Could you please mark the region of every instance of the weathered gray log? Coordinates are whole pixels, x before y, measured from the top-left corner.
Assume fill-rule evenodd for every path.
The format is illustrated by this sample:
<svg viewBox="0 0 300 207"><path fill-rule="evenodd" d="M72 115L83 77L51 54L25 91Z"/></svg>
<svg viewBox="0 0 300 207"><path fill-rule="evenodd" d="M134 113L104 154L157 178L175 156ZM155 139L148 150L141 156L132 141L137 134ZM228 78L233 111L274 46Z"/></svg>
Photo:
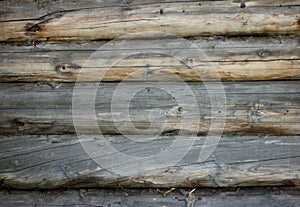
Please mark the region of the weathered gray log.
<svg viewBox="0 0 300 207"><path fill-rule="evenodd" d="M11 81L26 81L30 82L43 81L49 81L72 82L76 81L79 73L90 76L88 81L119 81L126 80L141 81L150 80L154 81L163 80L174 80L175 75L185 81L197 81L214 79L219 78L225 81L274 80L300 79L300 41L299 36L284 36L282 37L265 37L245 38L241 37L233 38L220 37L198 38L189 41L197 46L207 57L199 57L199 60L201 77L186 65L187 59L178 60L168 55L171 47L171 49L181 50L190 54L191 60L196 50L195 48L185 48L181 41L174 39L154 40L156 39L146 40L140 39L130 40L130 45L122 43L122 41L114 43L117 46L107 51L101 49L101 57L108 59L114 58L117 52L121 51L123 55L128 57L120 61L114 66L98 63L96 58L91 57L96 50L107 43L106 41L88 42L48 42L35 45L23 43L13 44L2 43L1 48L0 61L1 65L0 70L0 81L4 82ZM160 54L147 53L149 54L130 55L133 49L148 47L150 45L157 50ZM91 63L85 63L90 57L92 59ZM216 69L216 73L208 72ZM81 70L82 67L88 70Z"/></svg>
<svg viewBox="0 0 300 207"><path fill-rule="evenodd" d="M17 3L6 0L0 2L0 25L2 29L0 35L0 41L53 40L82 40L111 39L134 32L151 31L173 33L177 35L186 37L202 35L250 35L299 34L300 30L299 15L299 4L298 0L278 1L269 0L261 1L247 1L246 3L239 1L156 1L142 1L138 0L130 1L117 0L113 1L76 1L72 2L66 1L55 2L47 1L22 1Z"/></svg>
<svg viewBox="0 0 300 207"><path fill-rule="evenodd" d="M151 168L138 171L129 176L115 174L100 165L106 160L105 156L112 156L113 154L99 156L104 161L97 164L91 159L80 143L90 143L97 146L97 135L87 135L79 139L74 135L63 135L39 136L34 135L30 136L0 136L0 174L1 186L22 189L49 189L61 187L204 187L221 187L283 185L300 185L300 153L299 148L300 136L223 136L212 155L204 162L199 162L198 158L204 142L204 137L196 137L193 145L184 158L174 165L165 162L173 157L175 153L181 153L192 138L182 137L165 136L146 142L134 142L122 136L105 136L106 141L120 153L135 157L150 157L170 148L170 144L176 139L182 141L178 147L162 158L166 164L156 169ZM127 168L133 164L129 161L117 163L121 167Z"/></svg>
<svg viewBox="0 0 300 207"><path fill-rule="evenodd" d="M0 134L52 134L75 133L72 112L72 98L74 92L74 101L77 96L81 101L73 105L73 109L82 110L83 114L78 119L84 133L93 134L98 132L92 124L93 117L87 115L90 107L95 106L96 120L103 134L144 134L146 129L152 127L154 133L177 133L180 128L184 133L205 134L223 129L220 117L224 115L226 119L224 130L225 134L291 134L300 134L299 120L300 100L299 81L293 81L279 82L268 81L264 82L257 82L223 83L226 100L226 105L219 111L212 111L211 97L222 97L222 91L217 83L210 83L210 96L204 83L192 83L185 85L176 82L164 83L128 82L120 88L116 88L119 83L100 83L96 96L95 103L89 103L90 97L94 96L92 89L99 86L95 83L80 83L78 88L83 89L79 93L74 91L74 83L1 83L0 99ZM126 106L129 95L134 89L142 87ZM220 123L216 128L210 129L211 122ZM117 95L112 103L113 94L121 90L121 94ZM126 115L126 109L130 109L128 118ZM139 131L132 129L131 122ZM113 102L113 109L110 108Z"/></svg>
<svg viewBox="0 0 300 207"><path fill-rule="evenodd" d="M0 191L0 206L8 206L21 207L26 206L30 207L51 206L63 207L64 206L85 206L90 207L101 206L138 207L142 206L146 207L161 206L186 207L188 200L180 191L190 192L192 190L186 189L177 189L170 192L167 196L163 197L161 192L165 192L170 189L153 190L141 189L117 189L119 190L109 189L105 190L101 189L82 189L80 190L65 190L43 191ZM280 206L286 206L295 207L300 205L300 193L299 189L290 187L273 187L271 188L267 187L265 188L246 188L216 189L202 188L194 191L195 201L194 206L207 207L219 206L226 207L244 207L257 206L261 207Z"/></svg>

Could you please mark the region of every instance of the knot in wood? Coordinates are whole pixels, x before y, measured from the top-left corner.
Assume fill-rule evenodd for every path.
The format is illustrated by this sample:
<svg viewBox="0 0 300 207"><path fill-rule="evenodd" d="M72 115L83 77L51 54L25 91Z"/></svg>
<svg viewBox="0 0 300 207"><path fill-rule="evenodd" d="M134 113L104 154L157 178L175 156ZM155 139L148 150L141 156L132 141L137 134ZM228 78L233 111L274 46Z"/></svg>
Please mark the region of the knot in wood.
<svg viewBox="0 0 300 207"><path fill-rule="evenodd" d="M34 32L41 31L41 27L37 24L33 24L32 26L32 24L28 24L27 28L28 27L26 30L28 32Z"/></svg>
<svg viewBox="0 0 300 207"><path fill-rule="evenodd" d="M264 114L264 112L260 110L256 110L255 112L254 110L254 114L257 116L263 116Z"/></svg>
<svg viewBox="0 0 300 207"><path fill-rule="evenodd" d="M81 68L80 66L75 64L69 63L65 64L67 63L62 63L64 64L57 64L55 67L56 72L59 74L68 75L72 75L74 71Z"/></svg>
<svg viewBox="0 0 300 207"><path fill-rule="evenodd" d="M61 65L59 69L60 71L60 72L64 73L68 73L71 72L70 68L66 65Z"/></svg>
<svg viewBox="0 0 300 207"><path fill-rule="evenodd" d="M12 122L12 128L13 128L17 129L15 130L19 132L26 130L28 127L28 125L26 121L22 119L14 119Z"/></svg>
<svg viewBox="0 0 300 207"><path fill-rule="evenodd" d="M181 117L182 115L183 108L180 106L176 106L166 111L165 115L167 116L165 117Z"/></svg>
<svg viewBox="0 0 300 207"><path fill-rule="evenodd" d="M260 57L266 57L270 55L269 51L262 49L257 51L257 55Z"/></svg>
<svg viewBox="0 0 300 207"><path fill-rule="evenodd" d="M264 104L257 102L253 103L252 103L248 112L249 121L252 122L258 122L259 118L263 116L265 114L263 110Z"/></svg>

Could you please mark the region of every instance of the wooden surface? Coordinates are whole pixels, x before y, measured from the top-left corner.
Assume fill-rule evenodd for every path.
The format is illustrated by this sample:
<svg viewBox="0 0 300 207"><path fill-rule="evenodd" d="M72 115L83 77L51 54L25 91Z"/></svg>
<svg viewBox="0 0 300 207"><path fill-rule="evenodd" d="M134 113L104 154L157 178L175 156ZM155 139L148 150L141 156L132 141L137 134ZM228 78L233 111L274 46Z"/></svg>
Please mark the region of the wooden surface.
<svg viewBox="0 0 300 207"><path fill-rule="evenodd" d="M300 185L300 165L299 136L223 136L211 157L204 162L198 162L198 157L204 142L204 137L197 137L193 146L186 156L174 166L167 165L157 169L141 170L135 174L126 176L117 175L95 163L83 149L75 135L59 135L43 136L32 135L30 136L1 136L0 143L0 174L1 186L10 188L29 189L49 189L63 187L177 187L227 187L283 185ZM148 157L159 153L168 147L174 140L175 136L163 136L148 142L134 142L122 136L104 136L110 145L122 153L136 157ZM176 153L180 153L186 149L186 143L193 138L175 137L181 140L181 145L165 157L164 161L170 159ZM81 138L81 143L89 143L97 145L96 135L87 135ZM121 168L133 165L129 162L118 163Z"/></svg>
<svg viewBox="0 0 300 207"><path fill-rule="evenodd" d="M237 37L233 38L219 37L196 38L185 41L195 44L200 49L190 48L177 39L150 40L140 39L128 40L125 45L122 41L116 41L112 47L107 46L108 41L84 42L61 42L29 43L1 44L0 65L0 81L4 82L11 81L33 82L40 81L47 81L72 82L76 81L79 73L90 78L86 81L120 81L124 80L139 81L171 81L175 79L175 75L185 81L191 81L212 80L218 78L224 81L282 80L287 80L300 79L300 41L299 36L278 36L276 37ZM188 53L187 58L196 60L201 66L199 70L200 76L187 66L187 59L178 60L174 57L169 56L170 50L176 50ZM99 62L99 59L111 59L115 57L117 52L126 57L113 66L109 65L105 61ZM156 54L149 52L145 54L131 55L134 50L140 53L139 48L143 51L143 47L147 47L151 51L150 47L155 48ZM103 48L97 54L101 53L97 59L91 55L102 46ZM198 57L194 58L195 51L203 51Z"/></svg>
<svg viewBox="0 0 300 207"><path fill-rule="evenodd" d="M68 190L42 191L0 191L0 205L3 206L21 207L26 206L30 207L55 206L78 206L93 207L97 206L126 207L138 207L142 206L147 207L159 206L186 207L213 207L217 206L228 207L250 207L254 206L267 207L296 207L300 205L300 193L298 189L288 187L278 188L244 188L228 189L197 189L193 194L195 201L194 206L188 206L187 204L190 199L183 195L185 191L190 193L191 189L176 189L163 198L162 193L168 191L168 189L161 189L159 193L156 189L151 190L143 189L95 190L96 189Z"/></svg>
<svg viewBox="0 0 300 207"><path fill-rule="evenodd" d="M0 183L2 187L22 189L41 189L95 187L126 187L161 188L168 187L224 187L300 185L300 156L299 152L300 134L300 4L298 0L277 1L269 0L230 1L132 0L73 0L69 1L29 0L20 1L2 0L0 5ZM98 132L91 117L88 113L94 106L97 123L108 142L118 150L131 156L146 157L158 153L171 144L177 134L182 144L177 148L181 153L190 141L189 135L196 136L196 142L186 156L178 163L137 172L133 175L118 175L93 161L79 143L74 125L79 120L84 143L92 144ZM243 188L246 196L241 196L237 189L230 199L227 192L221 190L197 201L206 206L238 206L249 199L258 206L282 206L289 199L290 206L299 206L299 194L295 189L277 192L266 188L258 191L263 194L253 194L256 190ZM28 203L21 202L25 195L20 191L14 191L11 196L4 191L0 191L0 205L17 201L21 205L42 205L43 200L34 200L41 195L53 205L62 205L52 200L55 190L48 197L41 192L28 192ZM216 134L223 130L224 135L213 154L203 163L198 158L206 136L209 132ZM94 198L98 194L109 195L104 191L84 191L71 190L55 198L67 203L72 198L84 206L86 195L100 203L102 198ZM159 205L184 206L193 207L190 201L179 203L175 200L164 201L158 198ZM156 32L146 36L132 36L128 39L110 40L136 32ZM211 96L222 99L223 95L227 97L221 108L212 112L212 107L219 101L212 101ZM124 80L120 95L111 109L112 97L119 83ZM125 103L130 93L140 86L146 88L138 92L126 107ZM185 38L186 45L171 37L157 35L166 33ZM124 57L106 73L112 60L120 54ZM89 103L99 80L103 81L97 91L94 105ZM141 142L130 142L124 135L137 135ZM149 206L153 205L150 191L144 198ZM75 121L71 113L82 108L80 116ZM74 94L75 81L79 81L77 88L82 89L79 94ZM159 137L151 141L142 140L146 135ZM124 169L134 162L127 161L120 164ZM216 80L223 80L224 94ZM132 202L137 196L135 191L127 202ZM173 58L176 50L184 57ZM162 158L169 160L175 155L171 153ZM119 196L117 202L124 202L125 197ZM92 56L98 48L101 56ZM198 75L190 66L198 66ZM104 199L110 206L119 205L114 203ZM79 74L86 75L86 79L78 79ZM178 79L186 81L186 85L179 84ZM129 108L129 118L123 111ZM226 123L222 124L222 116L226 116ZM166 91L160 89L162 85L170 90ZM136 206L145 206L140 202L135 202ZM199 50L204 53L198 58ZM153 53L146 53L148 48Z"/></svg>
<svg viewBox="0 0 300 207"><path fill-rule="evenodd" d="M0 41L55 40L88 40L111 39L134 32L151 31L173 33L182 37L220 35L265 35L288 34L299 34L300 30L299 17L299 3L297 0L281 1L251 1L244 3L237 1L205 1L201 2L189 1L141 1L137 0L131 1L118 1L114 0L109 2L105 1L70 1L55 2L47 1L23 1L16 3L9 1L1 1L0 7L1 9L0 26L2 30L0 37Z"/></svg>
<svg viewBox="0 0 300 207"><path fill-rule="evenodd" d="M212 111L210 98L222 96L222 92L214 82L210 87L210 97L203 83L191 83L186 86L175 82L155 84L142 82L129 82L120 89L116 88L119 83L104 83L99 86L95 102L95 112L99 127L104 134L144 134L149 127L154 124L150 133L162 133L171 132L175 133L179 129L186 133L202 135L208 132L212 122L221 123L223 115L226 119L224 134L260 134L287 135L300 134L299 117L299 100L300 90L298 81L270 82L257 82L223 83L226 100L226 105L216 112ZM75 133L72 112L72 96L74 92L74 83L25 83L1 83L0 99L0 134L52 134ZM88 100L93 96L93 88L97 87L96 83L83 83L76 88L82 88L74 96L79 98L78 103L73 105L74 109L87 111L91 105ZM98 133L91 122L93 118L86 112L78 118L83 133L94 134ZM143 89L132 98L128 106L125 104L131 91L139 87ZM122 90L113 103L114 108L110 109L114 92ZM220 124L210 131L216 132L224 126ZM177 114L172 114L176 107L181 107L181 112ZM129 123L134 123L134 126L141 130L134 130ZM127 107L129 107L129 117L125 117ZM163 87L170 91L162 91Z"/></svg>

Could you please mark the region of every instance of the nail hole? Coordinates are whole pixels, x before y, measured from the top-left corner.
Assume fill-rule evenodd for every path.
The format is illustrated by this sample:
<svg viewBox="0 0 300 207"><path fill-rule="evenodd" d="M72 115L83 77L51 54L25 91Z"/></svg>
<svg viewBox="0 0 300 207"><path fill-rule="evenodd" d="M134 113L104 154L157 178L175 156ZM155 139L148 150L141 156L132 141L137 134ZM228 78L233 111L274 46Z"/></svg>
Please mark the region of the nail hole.
<svg viewBox="0 0 300 207"><path fill-rule="evenodd" d="M221 112L222 111L218 111L219 115Z"/></svg>
<svg viewBox="0 0 300 207"><path fill-rule="evenodd" d="M67 69L66 68L64 65L60 68L63 70Z"/></svg>
<svg viewBox="0 0 300 207"><path fill-rule="evenodd" d="M164 10L162 9L160 9L159 13L162 15L164 12Z"/></svg>
<svg viewBox="0 0 300 207"><path fill-rule="evenodd" d="M245 8L246 6L244 2L242 2L240 6L241 8Z"/></svg>
<svg viewBox="0 0 300 207"><path fill-rule="evenodd" d="M182 111L182 107L179 107L178 110L180 113Z"/></svg>
<svg viewBox="0 0 300 207"><path fill-rule="evenodd" d="M182 10L183 14L185 11L186 10Z"/></svg>

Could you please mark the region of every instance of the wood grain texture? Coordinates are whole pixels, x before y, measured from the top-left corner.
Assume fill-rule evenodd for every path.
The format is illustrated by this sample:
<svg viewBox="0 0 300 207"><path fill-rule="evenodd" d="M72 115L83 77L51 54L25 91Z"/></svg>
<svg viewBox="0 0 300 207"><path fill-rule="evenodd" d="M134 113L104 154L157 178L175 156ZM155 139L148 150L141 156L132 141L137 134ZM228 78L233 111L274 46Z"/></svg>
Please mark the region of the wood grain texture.
<svg viewBox="0 0 300 207"><path fill-rule="evenodd" d="M226 98L226 105L219 112L213 112L211 107L210 98L222 96L222 91L213 82L210 88L210 97L204 83L191 83L185 86L175 82L157 84L142 82L129 82L122 86L122 92L114 98L113 111L111 107L113 93L120 90L117 83L102 83L97 90L95 102L95 111L97 122L103 134L144 134L149 127L154 131L149 133L178 133L179 129L186 133L206 134L209 130L213 132L223 128L221 124L214 129L209 129L211 122L219 123L220 116L226 113L226 122L224 128L224 134L300 134L299 119L300 102L299 81L271 82L247 82L233 83L229 82L223 84ZM52 134L75 133L72 113L72 100L74 88L74 83L1 83L0 99L0 134ZM82 121L79 125L85 133L98 133L91 122L93 118L87 112L91 106L88 100L93 96L93 88L98 87L96 83L82 83L76 86L82 91L73 96L80 98L78 104L74 104L73 108L83 110L83 114L77 119ZM128 95L136 88L141 88L128 103ZM174 110L180 107L181 111L177 114ZM132 129L131 123L140 130ZM129 109L129 117L126 116L126 109Z"/></svg>
<svg viewBox="0 0 300 207"><path fill-rule="evenodd" d="M281 185L300 185L299 174L300 155L299 148L300 136L223 136L212 155L204 162L198 162L198 157L204 142L204 137L196 137L194 144L185 157L173 166L168 164L151 170L140 170L134 174L129 176L115 174L95 163L83 149L75 135L63 135L39 136L34 135L30 136L1 136L0 143L0 177L2 187L25 189L49 189L63 187L148 187L221 187ZM134 142L122 136L105 136L106 141L119 152L133 157L147 157L155 155L168 148L175 139L174 136L163 136L147 142ZM180 136L176 138L182 141L180 146L162 159L169 160L175 154L185 150L185 144L190 138ZM90 142L97 146L97 135L87 135L81 138L81 143ZM128 161L117 164L125 168L132 164Z"/></svg>
<svg viewBox="0 0 300 207"><path fill-rule="evenodd" d="M112 1L62 1L58 2L46 1L22 1L17 3L8 0L1 1L0 8L1 8L0 25L2 29L0 35L0 41L55 40L80 40L113 39L123 35L135 32L151 31L172 33L182 37L220 35L254 35L299 34L300 30L299 25L299 3L297 0L281 1L248 1L244 4L239 1L148 1L133 0L127 1L116 0Z"/></svg>
<svg viewBox="0 0 300 207"><path fill-rule="evenodd" d="M49 206L77 206L94 207L98 206L127 207L138 207L142 206L146 207L161 206L186 207L188 198L181 193L182 189L171 192L168 196L164 197L160 193L169 190L167 189L161 189L159 193L155 188L151 190L143 189L117 189L119 190L109 189L105 190L101 189L83 189L79 190L66 190L44 191L0 191L0 205L5 206L23 207L24 206L32 207ZM195 198L196 198L194 206L209 207L219 206L226 207L250 207L254 205L262 207L270 207L268 206L281 207L297 207L300 203L300 193L297 188L285 187L280 188L276 187L271 188L265 187L267 188L250 188L216 189L201 188L194 191ZM190 189L183 189L189 193Z"/></svg>
<svg viewBox="0 0 300 207"><path fill-rule="evenodd" d="M173 81L177 78L187 81L215 80L217 78L226 81L279 80L294 80L300 78L300 41L299 36L283 36L281 37L263 37L247 38L239 37L233 38L219 37L197 38L188 40L191 44L195 44L203 53L199 58L193 58L196 49L186 48L177 39L151 40L136 39L130 40L130 44L125 44L121 41L114 42L115 48L109 50L101 49L101 58L92 56L98 48L108 43L107 41L85 42L52 42L40 43L36 45L24 43L12 44L1 43L0 64L0 81L4 82L13 81L31 82L42 81L47 82L51 81L68 82L81 81L81 79L77 80L79 74L90 77L86 81L120 81L124 80L139 81ZM198 74L186 65L188 60L182 57L182 61L168 55L170 50L168 48L185 51L190 59L198 62L201 66ZM128 56L112 66L98 61L102 59L113 59L119 51L124 57ZM131 55L133 50L142 51L143 46L148 47L151 45L158 53L154 54L152 53Z"/></svg>

